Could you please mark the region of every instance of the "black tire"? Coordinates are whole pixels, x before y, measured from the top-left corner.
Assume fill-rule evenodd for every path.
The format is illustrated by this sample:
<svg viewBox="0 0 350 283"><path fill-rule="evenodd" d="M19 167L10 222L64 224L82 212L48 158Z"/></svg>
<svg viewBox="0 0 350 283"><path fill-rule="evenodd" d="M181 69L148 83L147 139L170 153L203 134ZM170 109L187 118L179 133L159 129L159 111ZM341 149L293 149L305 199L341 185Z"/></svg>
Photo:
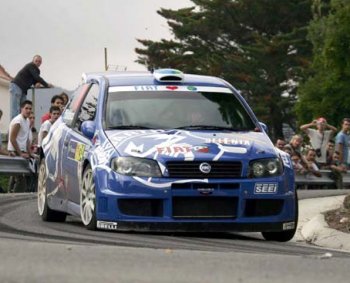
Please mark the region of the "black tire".
<svg viewBox="0 0 350 283"><path fill-rule="evenodd" d="M43 221L54 222L64 222L66 218L67 214L63 212L59 211L53 210L48 206L47 197L47 193L46 184L47 176L45 160L42 160L40 164L37 188L38 202L38 212L41 217Z"/></svg>
<svg viewBox="0 0 350 283"><path fill-rule="evenodd" d="M299 212L298 205L298 197L296 191L295 194L295 212L296 210L295 216L295 220L294 218L295 225L294 229L285 231L277 232L262 232L262 236L263 236L265 240L269 241L286 242L291 240L294 236L296 232L298 223L298 210Z"/></svg>
<svg viewBox="0 0 350 283"><path fill-rule="evenodd" d="M84 171L81 184L80 193L80 204L81 218L84 225L88 230L97 230L96 209L96 197L95 184L92 170L90 165L87 165Z"/></svg>

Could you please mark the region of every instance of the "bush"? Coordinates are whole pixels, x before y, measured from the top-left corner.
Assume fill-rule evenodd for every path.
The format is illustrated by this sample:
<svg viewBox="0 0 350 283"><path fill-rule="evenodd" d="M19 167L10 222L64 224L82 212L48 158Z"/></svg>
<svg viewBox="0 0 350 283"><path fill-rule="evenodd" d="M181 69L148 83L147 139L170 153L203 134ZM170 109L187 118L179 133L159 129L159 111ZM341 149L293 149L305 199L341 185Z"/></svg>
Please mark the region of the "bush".
<svg viewBox="0 0 350 283"><path fill-rule="evenodd" d="M4 192L6 193L8 188L9 178L9 176L1 176L0 174L0 192Z"/></svg>

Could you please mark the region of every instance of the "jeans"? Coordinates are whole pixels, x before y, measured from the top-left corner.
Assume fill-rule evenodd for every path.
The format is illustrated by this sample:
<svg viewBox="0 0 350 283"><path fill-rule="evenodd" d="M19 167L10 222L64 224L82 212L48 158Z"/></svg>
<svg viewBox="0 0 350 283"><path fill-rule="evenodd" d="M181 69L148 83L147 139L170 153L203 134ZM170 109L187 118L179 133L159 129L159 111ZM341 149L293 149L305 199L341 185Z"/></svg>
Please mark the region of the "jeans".
<svg viewBox="0 0 350 283"><path fill-rule="evenodd" d="M9 91L11 95L11 105L10 112L11 120L20 113L20 105L26 98L26 94L23 94L23 92L20 87L16 85L17 84L11 82L9 87Z"/></svg>

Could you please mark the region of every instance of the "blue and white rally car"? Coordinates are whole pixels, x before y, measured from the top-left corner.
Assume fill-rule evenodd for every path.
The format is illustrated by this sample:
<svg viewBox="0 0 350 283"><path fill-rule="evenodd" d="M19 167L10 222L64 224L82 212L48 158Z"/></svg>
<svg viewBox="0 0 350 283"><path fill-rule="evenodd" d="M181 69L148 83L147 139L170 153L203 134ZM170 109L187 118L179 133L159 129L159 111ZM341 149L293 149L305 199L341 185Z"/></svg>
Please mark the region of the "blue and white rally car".
<svg viewBox="0 0 350 283"><path fill-rule="evenodd" d="M298 214L298 203L294 180L294 175L289 156L274 147L264 129L237 90L224 80L214 77L184 74L178 70L162 69L149 73L97 73L84 75L84 82L77 90L60 118L52 127L43 144L38 183L38 211L44 221L64 221L67 214L80 216L84 225L89 229L216 232L242 231L261 232L265 240L288 241L293 237L296 230Z"/></svg>

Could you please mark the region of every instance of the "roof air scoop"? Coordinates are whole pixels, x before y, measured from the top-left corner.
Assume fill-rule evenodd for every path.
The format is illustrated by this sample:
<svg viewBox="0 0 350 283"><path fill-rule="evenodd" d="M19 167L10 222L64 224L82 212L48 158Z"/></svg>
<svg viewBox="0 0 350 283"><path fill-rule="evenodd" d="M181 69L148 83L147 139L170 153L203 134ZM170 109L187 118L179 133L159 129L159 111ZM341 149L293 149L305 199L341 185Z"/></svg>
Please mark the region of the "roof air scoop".
<svg viewBox="0 0 350 283"><path fill-rule="evenodd" d="M184 74L180 71L175 69L158 69L153 72L154 77L157 81L162 82L182 82L184 78Z"/></svg>

